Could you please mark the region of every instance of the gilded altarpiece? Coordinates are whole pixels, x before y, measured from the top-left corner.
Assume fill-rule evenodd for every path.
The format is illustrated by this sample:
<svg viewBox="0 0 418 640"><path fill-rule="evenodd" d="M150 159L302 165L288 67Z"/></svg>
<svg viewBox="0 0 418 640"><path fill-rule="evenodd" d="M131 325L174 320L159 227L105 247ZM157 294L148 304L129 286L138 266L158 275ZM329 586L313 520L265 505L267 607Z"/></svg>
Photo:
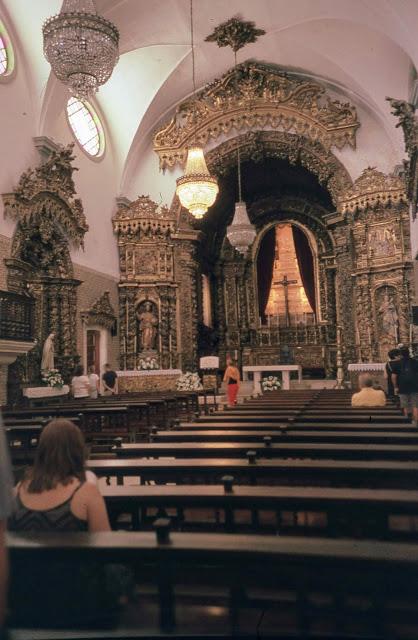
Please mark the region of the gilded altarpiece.
<svg viewBox="0 0 418 640"><path fill-rule="evenodd" d="M403 177L391 175L387 176L373 168L367 168L344 195L339 204L341 212L339 219L329 220L338 244L340 263L344 264L344 256L350 255L349 260L345 259L345 267L351 266L352 279L351 296L347 290L341 290L341 322L350 333L352 361L386 361L388 351L400 342L408 344L410 339L410 302L413 296L412 269L410 250L409 212ZM350 323L343 318L350 318Z"/></svg>
<svg viewBox="0 0 418 640"><path fill-rule="evenodd" d="M118 237L121 276L119 288L120 330L120 365L122 369L129 370L137 369L142 358L154 359L161 369L183 368L188 369L195 367L197 353L196 349L197 333L196 308L196 271L195 248L196 232L191 231L180 232L174 215L165 207L160 207L147 196L141 196L135 201L119 200L117 212L113 220L114 230Z"/></svg>
<svg viewBox="0 0 418 640"><path fill-rule="evenodd" d="M48 335L54 332L55 364L67 382L78 359L77 352L76 320L77 306L77 289L81 282L74 278L73 267L70 255L70 248L83 246L83 238L88 229L81 202L76 196L73 174L73 145L64 148L55 145L47 148L42 165L23 173L14 192L3 195L5 215L15 220L17 224L12 243L11 257L5 260L8 271L8 287L10 291L29 294L35 299L35 335L38 345L25 357L18 358L17 362L9 367L9 402L19 398L21 384L38 384L40 380L40 366L42 345Z"/></svg>
<svg viewBox="0 0 418 640"><path fill-rule="evenodd" d="M337 327L340 326L342 363L385 360L388 349L399 341L408 342L411 292L411 273L408 207L404 177L386 175L368 167L354 183L347 170L333 152L333 148L356 147L356 131L360 125L355 107L331 98L320 84L250 61L229 72L206 87L194 99L179 105L173 118L159 129L154 138L154 148L164 169L183 163L189 141L196 138L201 145L218 140L218 145L206 153L206 160L211 173L219 177L228 174L235 165L239 147L241 162L263 163L265 159L277 159L309 171L330 196L331 207L326 209L307 199L301 198L296 188L294 195L261 197L247 205L250 219L256 228L257 238L249 254L244 258L230 246L225 237L226 225L213 232L208 244L210 256L214 325L211 332L204 328L224 364L227 353L236 355L242 364L273 363L279 361L281 345L294 346L295 360L306 367L322 366L328 374L335 375L337 347ZM316 265L317 315L315 325L301 328L289 327L275 335L274 330L260 323L255 263L259 240L269 226L279 222L297 224L315 239L316 247ZM196 283L208 267L191 253L179 266L191 274L192 304L186 308L200 329L202 321L202 295ZM179 211L178 201L174 197L172 210ZM196 306L193 312L193 298L196 294ZM190 324L191 336L196 334Z"/></svg>

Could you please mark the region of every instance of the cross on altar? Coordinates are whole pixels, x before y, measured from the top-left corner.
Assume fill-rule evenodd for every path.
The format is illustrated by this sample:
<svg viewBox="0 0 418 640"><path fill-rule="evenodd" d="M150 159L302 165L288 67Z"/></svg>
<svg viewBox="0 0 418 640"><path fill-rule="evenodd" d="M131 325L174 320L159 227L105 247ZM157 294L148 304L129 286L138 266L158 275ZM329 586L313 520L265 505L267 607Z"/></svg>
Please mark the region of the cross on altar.
<svg viewBox="0 0 418 640"><path fill-rule="evenodd" d="M285 314L286 326L289 327L290 325L289 302L288 295L288 289L289 285L293 284L297 284L298 280L288 280L287 275L284 275L283 280L274 282L275 285L280 285L284 287L285 305Z"/></svg>

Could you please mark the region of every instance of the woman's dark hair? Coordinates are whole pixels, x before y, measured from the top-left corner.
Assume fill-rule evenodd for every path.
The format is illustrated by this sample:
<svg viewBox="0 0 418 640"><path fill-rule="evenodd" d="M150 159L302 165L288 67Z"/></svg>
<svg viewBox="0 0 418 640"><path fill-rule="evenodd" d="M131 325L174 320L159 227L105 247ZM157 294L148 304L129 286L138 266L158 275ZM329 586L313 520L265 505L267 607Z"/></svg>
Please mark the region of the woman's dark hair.
<svg viewBox="0 0 418 640"><path fill-rule="evenodd" d="M400 354L400 353L399 349L393 349L388 352L388 356L390 360L397 358Z"/></svg>
<svg viewBox="0 0 418 640"><path fill-rule="evenodd" d="M86 452L84 438L79 428L72 421L62 418L50 421L42 431L36 452L34 466L28 473L26 478L28 482L27 493L39 493L53 489L59 484L68 485L76 476L81 482L85 482L85 470Z"/></svg>
<svg viewBox="0 0 418 640"><path fill-rule="evenodd" d="M410 357L410 355L409 348L404 346L399 349L399 353L400 353L402 359L409 359Z"/></svg>
<svg viewBox="0 0 418 640"><path fill-rule="evenodd" d="M78 377L84 374L84 367L81 365L77 365L74 370L74 376Z"/></svg>

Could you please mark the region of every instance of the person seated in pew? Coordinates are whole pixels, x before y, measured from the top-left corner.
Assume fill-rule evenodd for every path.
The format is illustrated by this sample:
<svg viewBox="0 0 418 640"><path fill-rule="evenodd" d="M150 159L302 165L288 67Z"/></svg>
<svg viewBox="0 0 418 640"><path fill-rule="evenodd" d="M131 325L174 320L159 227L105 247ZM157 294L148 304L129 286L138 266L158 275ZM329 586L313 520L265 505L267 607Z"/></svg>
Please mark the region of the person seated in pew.
<svg viewBox="0 0 418 640"><path fill-rule="evenodd" d="M351 402L352 407L376 407L385 406L386 402L386 397L384 392L373 388L373 380L369 377L363 377L361 381L362 390L352 395Z"/></svg>
<svg viewBox="0 0 418 640"><path fill-rule="evenodd" d="M237 396L239 388L240 377L240 373L237 367L235 361L231 359L225 371L223 381L226 382L227 390L228 406L231 407L235 406L237 403Z"/></svg>
<svg viewBox="0 0 418 640"><path fill-rule="evenodd" d="M89 375L88 376L90 387L90 397L93 399L97 399L99 395L100 391L100 377L96 374L94 364L88 368Z"/></svg>
<svg viewBox="0 0 418 640"><path fill-rule="evenodd" d="M105 503L96 485L89 481L86 471L86 450L83 436L79 428L67 419L59 418L51 421L44 429L40 437L33 468L28 470L25 477L15 488L14 502L8 524L10 530L14 532L30 532L32 536L38 532L60 533L81 532L107 532L111 530ZM116 565L100 566L94 563L66 564L58 560L52 565L27 568L23 566L17 567L12 580L10 595L13 626L24 626L67 628L113 626L117 621L120 612L121 596L130 578L127 569Z"/></svg>
<svg viewBox="0 0 418 640"><path fill-rule="evenodd" d="M116 372L112 370L111 366L108 363L104 365L105 371L102 376L103 385L104 391L103 390L104 395L114 395L118 394L118 381Z"/></svg>
<svg viewBox="0 0 418 640"><path fill-rule="evenodd" d="M16 487L12 514L9 520L9 528L14 531L87 531L91 532L110 531L110 525L104 501L94 481L86 472L86 450L83 436L79 428L67 419L60 418L50 421L43 430L39 439L33 468L28 470L25 477Z"/></svg>
<svg viewBox="0 0 418 640"><path fill-rule="evenodd" d="M89 378L87 375L84 375L84 369L82 365L77 365L74 371L74 375L71 381L71 390L73 397L77 399L90 397L90 393L91 389Z"/></svg>

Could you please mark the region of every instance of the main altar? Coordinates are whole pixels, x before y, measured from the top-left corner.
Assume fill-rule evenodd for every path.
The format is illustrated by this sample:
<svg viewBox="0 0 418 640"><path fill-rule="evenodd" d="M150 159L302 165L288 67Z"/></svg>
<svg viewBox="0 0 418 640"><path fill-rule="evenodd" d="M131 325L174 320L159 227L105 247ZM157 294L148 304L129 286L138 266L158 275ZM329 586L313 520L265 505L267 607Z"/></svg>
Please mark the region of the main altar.
<svg viewBox="0 0 418 640"><path fill-rule="evenodd" d="M197 92L192 108L189 100L178 105L176 113L156 131L153 145L163 171L183 166L187 148L195 135L193 109L199 113L199 139L211 139L211 147L205 155L209 171L222 183L221 196L200 221L193 219L174 195L170 206L162 206L144 194L133 201L120 197L113 223L118 243L120 264L119 309L120 370L137 370L138 360L148 353L157 358L160 369L197 370L199 357L218 354L222 370L230 355L242 366L263 367L289 363L301 367L308 376L335 378L338 350L345 370L349 362L384 361L388 350L400 342L409 342L412 282L408 201L402 176L384 173L369 166L354 181L333 150L355 145L360 122L354 105L340 103L325 92L323 86L311 80L291 77L257 62L247 62ZM248 207L249 219L257 234L253 244L244 255L230 244L225 230L232 221L234 172L239 151L248 192L254 194ZM290 115L305 133L297 136L277 124ZM246 123L251 112L254 124L236 131L236 122ZM230 131L230 137L220 139L220 131ZM341 344L337 345L337 327L341 327Z"/></svg>
<svg viewBox="0 0 418 640"><path fill-rule="evenodd" d="M299 383L302 379L302 367L299 365L286 364L284 365L275 365L253 366L243 366L243 380L248 382L250 374L252 374L254 382L253 393L258 394L262 393L261 385L262 375L263 373L267 373L270 375L276 373L280 373L282 377L282 390L290 390L290 376L291 372L297 372L298 379Z"/></svg>

